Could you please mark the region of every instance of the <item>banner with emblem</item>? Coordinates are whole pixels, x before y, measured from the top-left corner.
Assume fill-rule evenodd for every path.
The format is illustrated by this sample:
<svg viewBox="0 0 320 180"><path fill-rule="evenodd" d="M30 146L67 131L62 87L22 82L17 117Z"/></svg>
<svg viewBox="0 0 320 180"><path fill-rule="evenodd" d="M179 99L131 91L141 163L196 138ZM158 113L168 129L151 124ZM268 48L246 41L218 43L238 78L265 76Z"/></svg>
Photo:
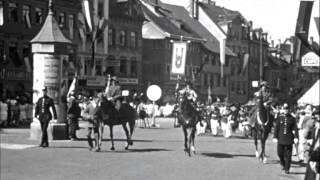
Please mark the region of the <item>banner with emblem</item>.
<svg viewBox="0 0 320 180"><path fill-rule="evenodd" d="M171 73L176 74L182 74L182 76L185 72L186 53L187 51L187 43L185 42L175 42L173 43L172 60Z"/></svg>

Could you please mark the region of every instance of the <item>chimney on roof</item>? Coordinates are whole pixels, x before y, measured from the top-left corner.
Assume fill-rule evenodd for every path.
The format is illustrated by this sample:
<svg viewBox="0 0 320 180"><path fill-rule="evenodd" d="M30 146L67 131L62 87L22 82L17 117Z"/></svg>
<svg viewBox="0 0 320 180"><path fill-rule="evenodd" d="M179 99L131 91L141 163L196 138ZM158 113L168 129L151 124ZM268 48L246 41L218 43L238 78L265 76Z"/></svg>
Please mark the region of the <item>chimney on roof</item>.
<svg viewBox="0 0 320 180"><path fill-rule="evenodd" d="M190 6L189 10L189 14L192 18L197 19L198 17L198 10L199 0L189 0L189 8Z"/></svg>
<svg viewBox="0 0 320 180"><path fill-rule="evenodd" d="M271 47L274 48L274 40L272 40L271 43Z"/></svg>

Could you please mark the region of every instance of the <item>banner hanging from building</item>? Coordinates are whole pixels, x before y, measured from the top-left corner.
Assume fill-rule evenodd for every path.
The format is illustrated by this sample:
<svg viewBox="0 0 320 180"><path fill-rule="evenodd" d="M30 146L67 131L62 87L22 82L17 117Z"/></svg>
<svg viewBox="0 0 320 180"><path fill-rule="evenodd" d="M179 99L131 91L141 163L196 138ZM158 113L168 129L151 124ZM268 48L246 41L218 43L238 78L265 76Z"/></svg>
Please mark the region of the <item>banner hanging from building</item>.
<svg viewBox="0 0 320 180"><path fill-rule="evenodd" d="M175 42L173 43L172 60L171 72L174 74L184 74L185 72L186 53L187 51L187 43L185 42Z"/></svg>

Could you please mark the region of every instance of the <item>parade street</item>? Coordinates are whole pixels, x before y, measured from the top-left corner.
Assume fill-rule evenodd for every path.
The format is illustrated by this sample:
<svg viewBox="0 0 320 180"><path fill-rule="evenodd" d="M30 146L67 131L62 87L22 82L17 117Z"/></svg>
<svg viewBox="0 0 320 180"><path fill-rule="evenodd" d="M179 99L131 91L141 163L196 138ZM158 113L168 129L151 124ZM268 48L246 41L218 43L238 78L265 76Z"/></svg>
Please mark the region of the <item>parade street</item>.
<svg viewBox="0 0 320 180"><path fill-rule="evenodd" d="M284 174L281 170L276 152L276 146L269 137L266 147L266 151L268 158L268 162L264 164L258 161L254 154L254 147L253 140L242 138L239 134L226 140L223 136L216 137L208 135L200 136L196 136L196 155L189 157L183 152L183 134L181 128L173 128L173 120L161 118L157 122L161 128L136 128L133 137L134 143L130 150L124 150L125 142L124 133L121 126L117 126L114 131L115 143L116 151L110 151L109 132L107 125L105 129L104 139L101 152L89 151L85 137L86 131L83 126L78 132L79 141L71 141L67 140L55 141L50 141L50 148L43 148L37 147L39 142L29 140L29 129L1 129L1 180L28 180L45 179L49 180L54 179L101 179L116 180L121 179L126 180L181 179L186 180L190 179L231 180L254 180L303 179L304 175L305 169L302 165L296 162L296 156L293 157L293 164L290 170L290 174Z"/></svg>

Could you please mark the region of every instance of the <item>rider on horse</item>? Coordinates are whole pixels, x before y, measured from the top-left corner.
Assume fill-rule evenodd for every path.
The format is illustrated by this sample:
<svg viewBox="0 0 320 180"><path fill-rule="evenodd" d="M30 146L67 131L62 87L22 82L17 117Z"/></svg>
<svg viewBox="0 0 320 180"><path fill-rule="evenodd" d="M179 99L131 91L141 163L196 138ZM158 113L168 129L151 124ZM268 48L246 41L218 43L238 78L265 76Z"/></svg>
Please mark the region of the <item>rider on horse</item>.
<svg viewBox="0 0 320 180"><path fill-rule="evenodd" d="M263 101L261 103L265 106L263 107L268 107L269 105L272 101L272 96L270 90L270 88L267 82L266 81L262 81L260 87L261 87L260 90L255 93L255 96L259 98L259 99Z"/></svg>
<svg viewBox="0 0 320 180"><path fill-rule="evenodd" d="M114 76L110 79L110 83L109 85L109 80L105 91L105 95L108 100L114 102L115 108L118 112L120 110L121 106L122 99L121 88L118 81L116 76Z"/></svg>
<svg viewBox="0 0 320 180"><path fill-rule="evenodd" d="M269 110L271 103L273 100L272 95L270 91L270 87L269 87L267 82L266 81L262 81L260 85L260 89L258 91L254 93L256 100L257 98L256 105L249 113L250 117L251 116L256 113L259 109L259 107L262 107L268 110ZM253 127L255 122L252 120L256 118L251 118L251 122L248 123Z"/></svg>
<svg viewBox="0 0 320 180"><path fill-rule="evenodd" d="M188 100L189 100L194 104L192 105L196 105L197 93L193 90L191 81L187 81L186 83L186 87L182 88L184 89L179 90L179 94L183 96L186 96Z"/></svg>

